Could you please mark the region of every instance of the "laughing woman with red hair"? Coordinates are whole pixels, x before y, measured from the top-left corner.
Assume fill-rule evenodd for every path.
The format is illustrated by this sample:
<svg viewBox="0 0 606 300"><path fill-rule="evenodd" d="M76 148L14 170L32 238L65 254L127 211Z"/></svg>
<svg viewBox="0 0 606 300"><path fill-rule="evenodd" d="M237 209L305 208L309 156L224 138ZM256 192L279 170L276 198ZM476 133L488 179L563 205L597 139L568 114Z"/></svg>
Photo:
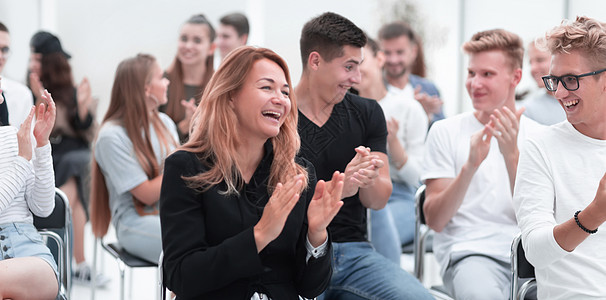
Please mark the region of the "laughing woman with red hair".
<svg viewBox="0 0 606 300"><path fill-rule="evenodd" d="M192 119L190 140L166 160L160 202L164 259L165 284L181 299L297 299L299 295L309 298L317 297L327 287L331 274L331 244L328 240L327 226L342 205L341 196L344 176L336 171L330 182L316 181L314 166L307 161L296 156L300 145L297 129L297 113L296 102L286 62L271 50L251 47L242 47L231 53L213 76Z"/></svg>

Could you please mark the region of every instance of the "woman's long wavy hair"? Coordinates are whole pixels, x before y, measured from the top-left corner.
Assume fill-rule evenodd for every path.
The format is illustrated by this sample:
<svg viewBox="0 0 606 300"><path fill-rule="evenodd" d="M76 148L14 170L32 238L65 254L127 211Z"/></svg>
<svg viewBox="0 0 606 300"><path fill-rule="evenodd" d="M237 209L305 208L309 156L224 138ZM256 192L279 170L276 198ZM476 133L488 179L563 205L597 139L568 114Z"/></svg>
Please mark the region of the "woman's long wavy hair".
<svg viewBox="0 0 606 300"><path fill-rule="evenodd" d="M176 123L180 122L185 116L185 109L181 104L181 100L190 100L185 98L185 93L183 81L183 64L176 56L166 72L166 76L171 83L168 88L168 93L169 99L165 111L173 120ZM208 35L209 43L212 44L216 36L215 31L213 27L203 14L199 14L191 17L187 20L185 24L205 25ZM214 55L212 54L207 56L205 64L205 73L201 82L199 93L196 97L195 101L199 101L199 97L203 92L214 72Z"/></svg>
<svg viewBox="0 0 606 300"><path fill-rule="evenodd" d="M237 194L243 186L240 167L235 159L238 147L240 143L238 133L238 122L236 114L230 104L230 99L241 89L255 62L264 59L268 59L278 64L284 72L289 88L291 107L277 136L270 138L273 146L274 156L270 171L268 190L270 195L278 182L284 182L298 174L304 174L303 188L307 186L307 171L301 166L296 163L294 159L300 147L300 140L297 130L298 114L295 95L286 62L272 50L248 46L238 48L229 54L211 79L192 118L189 141L183 145L181 149L197 154L198 158L210 168L207 172L184 178L188 183L190 187L201 191L205 191L224 181L227 186L226 194Z"/></svg>
<svg viewBox="0 0 606 300"><path fill-rule="evenodd" d="M146 87L151 81L153 73L153 67L156 61L153 56L145 54L138 54L137 56L125 60L120 63L117 69L111 93L110 105L102 123L114 122L124 127L127 134L133 145L135 156L149 179L157 177L161 172L151 142L150 123L158 136L163 154L168 154L172 146L178 145L160 118L157 110L150 114L146 104ZM107 232L111 217L109 202L109 196L104 176L97 162L93 158L91 173L91 192L90 196L91 206L91 223L94 235L98 237L104 236Z"/></svg>

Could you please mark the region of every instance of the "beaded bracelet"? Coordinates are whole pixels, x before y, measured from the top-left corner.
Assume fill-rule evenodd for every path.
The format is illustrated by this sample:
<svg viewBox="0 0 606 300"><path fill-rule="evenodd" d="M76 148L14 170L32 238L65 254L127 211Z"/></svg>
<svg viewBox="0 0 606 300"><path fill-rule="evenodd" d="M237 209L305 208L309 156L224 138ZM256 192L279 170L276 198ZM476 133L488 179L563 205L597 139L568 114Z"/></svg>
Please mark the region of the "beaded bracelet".
<svg viewBox="0 0 606 300"><path fill-rule="evenodd" d="M594 230L590 230L583 226L580 222L578 218L578 214L582 211L580 210L579 210L575 212L574 217L575 220L577 225L584 231L590 234L594 234L597 233L598 229L597 228Z"/></svg>

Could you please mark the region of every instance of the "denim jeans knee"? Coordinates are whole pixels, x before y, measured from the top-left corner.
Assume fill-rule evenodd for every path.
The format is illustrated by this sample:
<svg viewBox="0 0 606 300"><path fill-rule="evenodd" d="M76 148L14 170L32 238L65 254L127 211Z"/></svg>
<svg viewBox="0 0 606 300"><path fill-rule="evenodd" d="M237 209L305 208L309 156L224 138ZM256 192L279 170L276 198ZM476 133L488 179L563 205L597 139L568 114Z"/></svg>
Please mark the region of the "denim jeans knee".
<svg viewBox="0 0 606 300"><path fill-rule="evenodd" d="M380 299L384 300L421 299L434 299L416 278L375 251L369 242L351 242L349 243L333 243L333 276L330 284L325 294L325 299Z"/></svg>

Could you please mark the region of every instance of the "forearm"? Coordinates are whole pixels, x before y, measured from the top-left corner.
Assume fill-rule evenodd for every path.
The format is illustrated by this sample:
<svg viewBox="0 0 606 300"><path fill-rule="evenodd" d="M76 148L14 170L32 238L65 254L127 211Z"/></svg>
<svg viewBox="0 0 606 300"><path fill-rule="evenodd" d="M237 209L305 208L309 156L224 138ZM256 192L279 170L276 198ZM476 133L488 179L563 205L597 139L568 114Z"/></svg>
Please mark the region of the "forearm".
<svg viewBox="0 0 606 300"><path fill-rule="evenodd" d="M398 182L406 183L412 186L418 186L420 182L420 177L422 169L422 157L416 157L409 155L407 162L403 167L395 172L395 181Z"/></svg>
<svg viewBox="0 0 606 300"><path fill-rule="evenodd" d="M53 167L51 152L51 146L47 142L46 146L35 148L35 158L33 160L35 179L32 194L28 193L27 201L29 209L37 216L45 217L51 214L54 208L55 186Z"/></svg>
<svg viewBox="0 0 606 300"><path fill-rule="evenodd" d="M315 248L319 247L321 245L327 240L328 236L327 230L326 229L317 232L313 232L309 229L307 235L309 243Z"/></svg>
<svg viewBox="0 0 606 300"><path fill-rule="evenodd" d="M387 144L390 156L390 162L395 166L398 171L407 163L409 157L401 142L396 138L389 138Z"/></svg>
<svg viewBox="0 0 606 300"><path fill-rule="evenodd" d="M299 255L297 253L297 264L298 270L296 278L300 278L300 280L295 281L298 293L302 296L311 299L316 297L324 291L328 285L332 274L332 245L331 240L327 237L326 244L323 245L323 255L319 255L313 256L309 253L310 249L308 247L311 245L306 245L306 251L305 263L301 265Z"/></svg>
<svg viewBox="0 0 606 300"><path fill-rule="evenodd" d="M31 166L28 161L21 157L17 157L14 162L7 171L0 174L0 213L2 213L6 208L10 206L12 202L22 189L26 182L27 174L32 173Z"/></svg>
<svg viewBox="0 0 606 300"><path fill-rule="evenodd" d="M465 195L470 184L471 180L477 169L465 163L458 175L453 179L444 178L432 179L428 179L426 182L427 187L426 192L426 199L423 208L427 225L437 232L441 232L447 224L457 212L463 201Z"/></svg>
<svg viewBox="0 0 606 300"><path fill-rule="evenodd" d="M513 195L514 187L516 179L517 170L519 158L519 152L516 147L516 149L515 153L513 153L505 157L505 161L506 167L508 174L511 194Z"/></svg>
<svg viewBox="0 0 606 300"><path fill-rule="evenodd" d="M177 125L179 132L182 136L188 136L189 132L190 120L186 118L182 120L177 124Z"/></svg>
<svg viewBox="0 0 606 300"><path fill-rule="evenodd" d="M153 205L159 200L162 182L162 174L150 180L147 180L131 190L131 194L138 200L142 202L147 205Z"/></svg>
<svg viewBox="0 0 606 300"><path fill-rule="evenodd" d="M591 234L580 228L573 217L567 221L554 227L553 233L556 241L561 248L569 252L573 251L578 246ZM581 225L587 229L594 230L606 221L602 215L596 212L599 212L599 208L593 203L591 203L583 210L578 215L578 219Z"/></svg>
<svg viewBox="0 0 606 300"><path fill-rule="evenodd" d="M368 187L359 189L359 197L362 204L367 208L378 210L384 208L388 201L392 191L392 185L391 180L389 176L378 176L375 181L374 184Z"/></svg>

